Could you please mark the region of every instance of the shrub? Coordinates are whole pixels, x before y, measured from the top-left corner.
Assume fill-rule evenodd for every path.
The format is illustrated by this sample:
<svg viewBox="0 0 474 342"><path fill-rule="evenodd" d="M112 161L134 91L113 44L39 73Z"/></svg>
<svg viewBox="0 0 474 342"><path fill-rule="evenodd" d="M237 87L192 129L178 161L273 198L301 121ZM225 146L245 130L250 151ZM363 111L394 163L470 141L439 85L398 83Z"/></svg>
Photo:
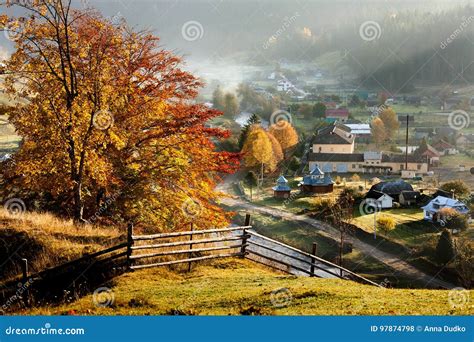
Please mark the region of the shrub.
<svg viewBox="0 0 474 342"><path fill-rule="evenodd" d="M335 180L335 182L337 185L341 184L342 181L340 176L337 176Z"/></svg>
<svg viewBox="0 0 474 342"><path fill-rule="evenodd" d="M317 212L323 212L325 211L333 205L333 200L329 199L331 198L317 197L312 200L313 209Z"/></svg>
<svg viewBox="0 0 474 342"><path fill-rule="evenodd" d="M351 180L354 182L357 182L361 180L360 176L358 174L354 174L351 176Z"/></svg>
<svg viewBox="0 0 474 342"><path fill-rule="evenodd" d="M377 224L380 229L384 232L387 233L395 228L396 224L395 220L393 218L384 216L382 216L377 219Z"/></svg>
<svg viewBox="0 0 474 342"><path fill-rule="evenodd" d="M443 208L439 210L438 214L440 215L440 219L444 222L445 227L451 229L456 229L463 230L467 229L469 225L468 221L467 216L462 214L451 208Z"/></svg>
<svg viewBox="0 0 474 342"><path fill-rule="evenodd" d="M436 257L439 262L445 264L452 260L454 258L455 254L452 237L450 232L446 229L441 233L436 249Z"/></svg>
<svg viewBox="0 0 474 342"><path fill-rule="evenodd" d="M449 192L453 192L456 197L465 197L469 195L470 191L469 187L464 181L460 180L455 180L444 183L440 188L443 190Z"/></svg>

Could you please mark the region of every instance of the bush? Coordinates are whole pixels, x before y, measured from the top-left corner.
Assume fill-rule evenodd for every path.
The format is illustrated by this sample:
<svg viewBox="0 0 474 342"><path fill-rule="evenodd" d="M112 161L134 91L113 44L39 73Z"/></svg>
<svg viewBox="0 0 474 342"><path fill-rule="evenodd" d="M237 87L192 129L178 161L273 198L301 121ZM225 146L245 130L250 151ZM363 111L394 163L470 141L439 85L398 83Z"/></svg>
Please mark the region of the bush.
<svg viewBox="0 0 474 342"><path fill-rule="evenodd" d="M467 196L471 193L469 187L464 181L460 180L455 180L444 183L440 188L445 191L454 193L455 197L462 198Z"/></svg>
<svg viewBox="0 0 474 342"><path fill-rule="evenodd" d="M351 180L354 182L357 182L361 180L360 176L358 174L354 174L351 176Z"/></svg>
<svg viewBox="0 0 474 342"><path fill-rule="evenodd" d="M380 229L384 232L387 233L392 230L396 227L396 223L394 219L390 217L382 216L377 219L377 224Z"/></svg>
<svg viewBox="0 0 474 342"><path fill-rule="evenodd" d="M443 208L439 210L438 214L440 215L440 219L444 222L444 226L447 228L452 229L456 229L463 230L467 229L469 225L468 221L467 216L462 214L451 208Z"/></svg>
<svg viewBox="0 0 474 342"><path fill-rule="evenodd" d="M446 228L441 234L436 248L436 257L439 262L443 264L447 263L453 259L455 255L455 251L451 234Z"/></svg>
<svg viewBox="0 0 474 342"><path fill-rule="evenodd" d="M338 185L340 185L342 181L340 176L337 176L335 180L335 183Z"/></svg>
<svg viewBox="0 0 474 342"><path fill-rule="evenodd" d="M312 200L312 202L313 208L311 208L317 212L323 212L325 211L333 205L333 201L329 198L319 197L317 197Z"/></svg>

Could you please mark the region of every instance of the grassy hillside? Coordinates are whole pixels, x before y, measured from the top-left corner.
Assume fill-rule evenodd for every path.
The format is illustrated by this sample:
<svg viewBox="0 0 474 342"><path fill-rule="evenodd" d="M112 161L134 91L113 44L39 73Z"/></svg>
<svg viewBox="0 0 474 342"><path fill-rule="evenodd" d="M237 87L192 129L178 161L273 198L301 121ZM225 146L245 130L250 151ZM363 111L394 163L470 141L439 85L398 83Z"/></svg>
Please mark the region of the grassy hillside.
<svg viewBox="0 0 474 342"><path fill-rule="evenodd" d="M72 303L55 307L45 307L22 313L34 314L123 315L171 315L175 314L196 315L239 315L243 314L270 315L389 315L415 314L435 315L448 314L465 315L474 313L473 307L467 304L453 309L448 302L448 290L407 290L378 288L342 280L331 280L283 275L259 266L248 260L232 259L198 266L190 273L177 273L161 268L143 270L125 274L115 279L114 283L103 285L111 288L110 293L99 296L88 295ZM108 307L98 307L94 302L110 302L113 296L114 302Z"/></svg>
<svg viewBox="0 0 474 342"><path fill-rule="evenodd" d="M260 315L356 315L369 314L384 315L407 314L474 314L473 306L468 304L453 308L449 303L449 291L437 290L387 289L363 285L349 281L290 276L259 265L249 260L234 259L195 264L191 273L185 271L186 267L158 268L137 271L123 274L100 286L110 288L111 292L97 295L90 294L66 304L37 306L29 310L22 309L16 313L25 314L136 315L158 314L221 315L255 314ZM118 229L86 225L77 227L70 221L61 220L50 214L26 213L18 217L9 215L6 211L0 209L0 260L4 272L9 262L25 256L29 259L32 273L117 243L123 237ZM96 304L111 301L111 306L103 307ZM19 270L8 268L11 275L18 274Z"/></svg>
<svg viewBox="0 0 474 342"><path fill-rule="evenodd" d="M97 227L90 225L77 226L70 220L63 220L47 213L31 213L27 212L19 216L10 215L6 210L0 207L0 260L2 275L0 282L20 274L19 259L28 258L30 271L35 273L47 268L55 266L80 257L85 254L94 252L118 243L122 237L116 228Z"/></svg>

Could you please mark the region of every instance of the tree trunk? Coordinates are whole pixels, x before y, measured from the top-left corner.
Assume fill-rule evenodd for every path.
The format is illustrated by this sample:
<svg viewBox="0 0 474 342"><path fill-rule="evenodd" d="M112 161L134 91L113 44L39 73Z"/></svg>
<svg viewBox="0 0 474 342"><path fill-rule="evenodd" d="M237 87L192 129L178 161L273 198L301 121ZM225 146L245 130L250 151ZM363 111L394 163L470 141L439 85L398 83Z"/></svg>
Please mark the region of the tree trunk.
<svg viewBox="0 0 474 342"><path fill-rule="evenodd" d="M342 267L343 267L343 257L344 239L344 233L342 229L341 231L340 243L339 258L339 266ZM340 274L341 278L343 276L343 272L341 268L340 270Z"/></svg>
<svg viewBox="0 0 474 342"><path fill-rule="evenodd" d="M74 188L73 187L74 197L74 220L78 222L85 222L84 218L83 217L83 209L84 207L82 195L82 181L75 181Z"/></svg>

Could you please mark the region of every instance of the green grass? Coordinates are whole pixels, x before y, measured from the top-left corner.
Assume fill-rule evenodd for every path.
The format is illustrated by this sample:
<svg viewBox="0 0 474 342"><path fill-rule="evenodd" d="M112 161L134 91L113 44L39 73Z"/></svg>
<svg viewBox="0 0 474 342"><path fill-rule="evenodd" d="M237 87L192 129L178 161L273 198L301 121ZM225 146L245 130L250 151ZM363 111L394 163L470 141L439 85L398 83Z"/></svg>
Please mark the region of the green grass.
<svg viewBox="0 0 474 342"><path fill-rule="evenodd" d="M470 304L453 308L449 303L449 290L422 290L388 289L359 284L351 281L290 276L276 273L247 260L229 259L209 264L196 266L190 273L178 273L163 269L155 269L143 270L125 274L115 279L113 283L104 285L110 287L115 301L108 307L99 307L95 305L93 295L89 295L69 304L36 308L20 314L49 315L65 314L84 315L169 315L176 314L199 315L240 315L244 314L263 315L468 315L474 312ZM280 289L280 302L273 294Z"/></svg>
<svg viewBox="0 0 474 342"><path fill-rule="evenodd" d="M291 221L276 219L256 213L252 213L252 226L258 232L264 235L297 248L307 252L311 252L313 242L317 242L317 255L333 262L337 263L337 259L339 251L339 244L338 240L331 237L311 225L300 222ZM394 270L369 255L362 253L358 249L353 249L352 252L344 254L344 258L343 265L347 268L356 272L376 282L382 282L388 277L393 280L392 283L397 287L414 287L422 285L401 275L397 275L397 279L393 279ZM235 207L230 209L238 210ZM239 218L243 221L243 216Z"/></svg>

